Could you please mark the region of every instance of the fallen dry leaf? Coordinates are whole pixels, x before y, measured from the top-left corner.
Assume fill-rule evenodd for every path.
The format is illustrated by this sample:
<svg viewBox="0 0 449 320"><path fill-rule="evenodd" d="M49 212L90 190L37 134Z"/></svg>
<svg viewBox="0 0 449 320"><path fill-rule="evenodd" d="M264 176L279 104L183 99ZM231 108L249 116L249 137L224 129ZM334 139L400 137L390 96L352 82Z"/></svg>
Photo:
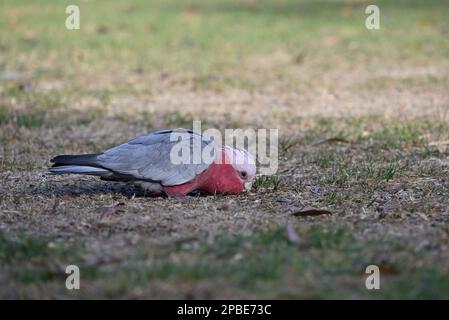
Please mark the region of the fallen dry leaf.
<svg viewBox="0 0 449 320"><path fill-rule="evenodd" d="M297 54L294 58L294 62L297 64L302 64L304 60L305 56L305 53L303 52L301 52Z"/></svg>
<svg viewBox="0 0 449 320"><path fill-rule="evenodd" d="M352 142L341 137L330 137L332 138L328 138L317 141L311 144L313 145L317 145L327 143L350 143Z"/></svg>
<svg viewBox="0 0 449 320"><path fill-rule="evenodd" d="M326 215L330 215L333 213L327 210L321 209L309 208L311 209L300 210L302 211L296 211L291 214L294 216L302 216L300 217L307 216L313 216Z"/></svg>

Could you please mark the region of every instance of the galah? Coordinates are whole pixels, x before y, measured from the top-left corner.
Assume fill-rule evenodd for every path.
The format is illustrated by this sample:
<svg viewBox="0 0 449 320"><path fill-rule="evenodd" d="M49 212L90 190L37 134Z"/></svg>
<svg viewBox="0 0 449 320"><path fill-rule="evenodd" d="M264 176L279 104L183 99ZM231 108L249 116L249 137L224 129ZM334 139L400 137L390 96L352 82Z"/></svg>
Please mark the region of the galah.
<svg viewBox="0 0 449 320"><path fill-rule="evenodd" d="M48 170L52 174L81 174L98 176L103 180L131 183L142 188L150 194L155 195L183 196L195 192L210 194L238 194L245 190L249 190L256 174L256 166L254 160L246 150L233 148L224 145L220 146L206 135L183 129L157 131L146 135L140 136L128 142L96 154L68 155L59 155L50 160L54 165ZM179 148L183 142L187 142L189 161L178 161L172 157L178 154L174 148ZM202 154L206 147L213 151L209 153L209 161ZM197 153L195 162L195 146L200 147L200 160ZM173 135L183 136L182 142L178 139L174 139Z"/></svg>

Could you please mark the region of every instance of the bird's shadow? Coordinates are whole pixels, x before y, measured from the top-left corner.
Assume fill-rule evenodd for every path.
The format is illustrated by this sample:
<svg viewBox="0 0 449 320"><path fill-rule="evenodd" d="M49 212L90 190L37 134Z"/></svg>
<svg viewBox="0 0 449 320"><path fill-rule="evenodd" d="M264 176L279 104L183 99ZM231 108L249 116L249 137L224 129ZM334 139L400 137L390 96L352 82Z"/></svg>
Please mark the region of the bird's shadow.
<svg viewBox="0 0 449 320"><path fill-rule="evenodd" d="M73 182L74 183L66 182L62 183L59 181L57 182L48 180L33 188L29 193L31 196L40 196L48 198L55 197L76 197L84 195L109 194L118 194L129 198L136 197L144 197L148 196L147 192L140 188L134 186L121 183L117 183L100 181L83 181L83 183L79 183Z"/></svg>
<svg viewBox="0 0 449 320"><path fill-rule="evenodd" d="M31 189L28 195L35 196L39 196L47 198L58 197L78 197L84 195L101 195L108 194L121 195L128 198L146 198L148 197L165 198L168 196L162 195L154 195L136 186L123 183L100 181L93 181L91 180L79 182L70 182L52 181L48 180ZM206 196L198 192L194 192L188 195L191 196Z"/></svg>

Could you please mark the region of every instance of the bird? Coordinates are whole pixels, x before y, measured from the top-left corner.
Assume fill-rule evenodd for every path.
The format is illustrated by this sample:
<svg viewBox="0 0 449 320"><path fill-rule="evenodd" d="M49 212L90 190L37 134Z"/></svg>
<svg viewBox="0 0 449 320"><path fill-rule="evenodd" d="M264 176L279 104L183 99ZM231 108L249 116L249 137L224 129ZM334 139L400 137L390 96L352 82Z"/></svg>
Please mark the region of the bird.
<svg viewBox="0 0 449 320"><path fill-rule="evenodd" d="M98 176L103 180L130 183L141 188L149 195L156 196L163 195L175 197L183 197L194 193L209 194L235 195L250 190L256 175L256 165L252 156L246 150L218 144L207 135L181 128L161 130L137 137L132 140L99 153L75 155L58 155L49 161L54 164L49 168L49 174L77 174ZM195 146L200 146L200 159L195 161ZM186 159L191 161L180 161Z"/></svg>

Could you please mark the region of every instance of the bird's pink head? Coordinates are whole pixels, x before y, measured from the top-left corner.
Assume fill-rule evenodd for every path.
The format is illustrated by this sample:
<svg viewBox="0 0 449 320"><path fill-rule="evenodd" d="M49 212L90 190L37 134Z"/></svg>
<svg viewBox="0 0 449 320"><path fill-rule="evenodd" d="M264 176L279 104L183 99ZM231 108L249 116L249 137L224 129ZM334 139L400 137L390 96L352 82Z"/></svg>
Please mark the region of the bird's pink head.
<svg viewBox="0 0 449 320"><path fill-rule="evenodd" d="M232 165L234 169L245 182L251 182L255 178L256 172L256 166L255 162L253 158L246 150L242 149L238 149L232 148L228 146L223 146L222 150L224 154L224 163Z"/></svg>
<svg viewBox="0 0 449 320"><path fill-rule="evenodd" d="M237 194L241 192L245 189L249 191L256 174L256 165L254 159L246 150L236 149L226 146L222 146L221 150L215 160L205 174L201 189L209 192L210 193Z"/></svg>

